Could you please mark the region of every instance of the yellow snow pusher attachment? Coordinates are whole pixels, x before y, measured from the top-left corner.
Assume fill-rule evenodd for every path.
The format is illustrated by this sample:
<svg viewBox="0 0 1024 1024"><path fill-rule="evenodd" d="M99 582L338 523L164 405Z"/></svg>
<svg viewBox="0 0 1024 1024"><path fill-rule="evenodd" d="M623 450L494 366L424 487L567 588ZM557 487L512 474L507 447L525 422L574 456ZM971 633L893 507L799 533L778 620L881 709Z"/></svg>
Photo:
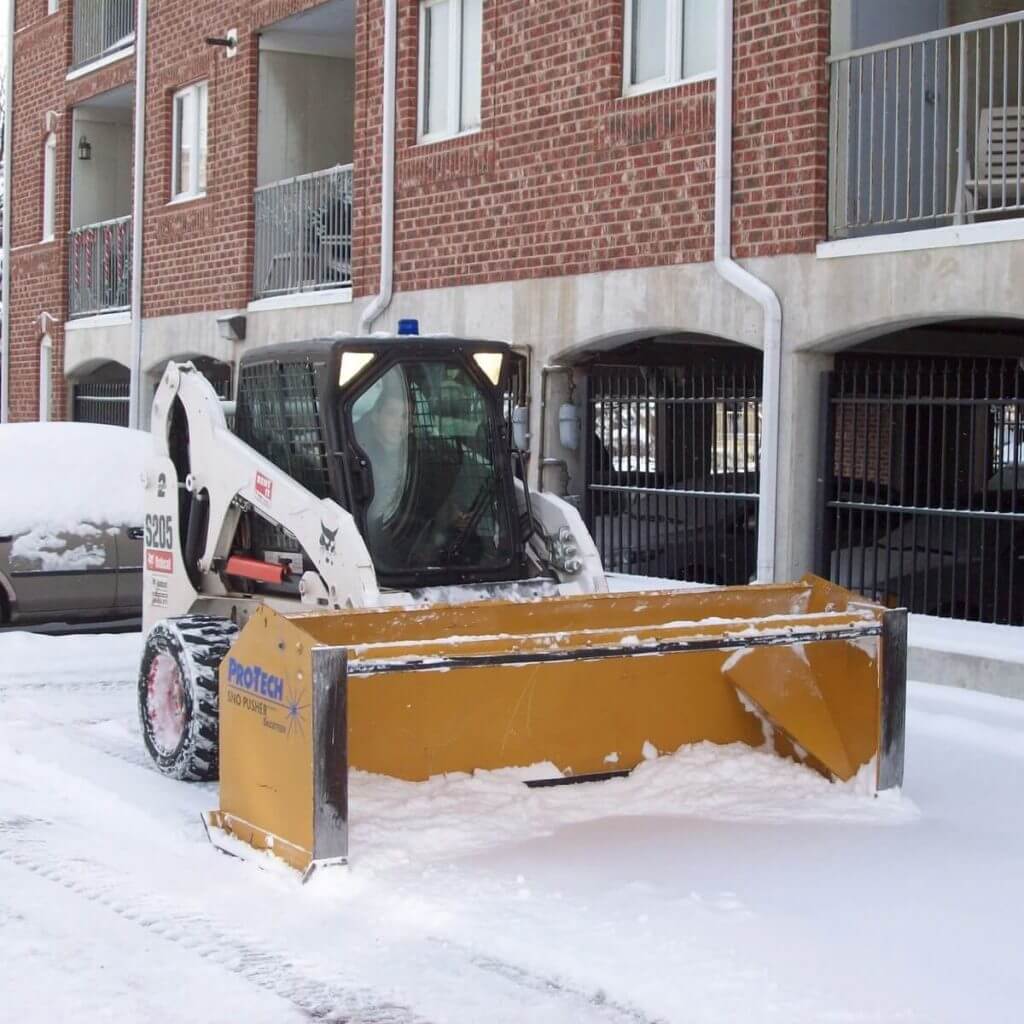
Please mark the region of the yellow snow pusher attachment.
<svg viewBox="0 0 1024 1024"><path fill-rule="evenodd" d="M580 781L628 772L654 750L665 754L696 741L766 745L839 781L860 775L878 791L902 783L906 613L876 606L815 577L795 584L552 598L530 603L489 602L428 608L284 615L262 606L242 630L220 668L220 809L207 817L211 839L227 850L241 841L273 852L301 871L348 858L348 773L350 768L414 781L440 774L551 762L561 773L556 782Z"/></svg>

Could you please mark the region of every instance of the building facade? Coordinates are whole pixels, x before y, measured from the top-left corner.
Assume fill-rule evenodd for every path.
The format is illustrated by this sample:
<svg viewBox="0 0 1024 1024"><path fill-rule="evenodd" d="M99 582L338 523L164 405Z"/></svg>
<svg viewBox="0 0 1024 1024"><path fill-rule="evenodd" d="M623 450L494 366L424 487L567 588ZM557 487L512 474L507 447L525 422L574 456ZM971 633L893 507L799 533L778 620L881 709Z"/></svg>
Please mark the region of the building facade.
<svg viewBox="0 0 1024 1024"><path fill-rule="evenodd" d="M754 575L766 415L763 308L721 275L714 261L718 10L716 0L503 0L396 0L392 299L373 328L392 331L400 318L417 317L425 331L508 339L528 352L532 479L580 500L610 569L733 583ZM735 0L732 20L731 203L726 212L733 259L777 294L782 311L773 571L781 579L814 570L914 611L1024 625L1024 287L1023 3L1000 0L907 0L887 5L838 0ZM133 351L132 290L141 309L141 412L168 358L198 359L226 395L238 356L253 346L356 330L381 281L387 0L150 0L142 12L134 0L15 0L8 395L10 419L122 417ZM142 205L134 205L134 124L144 123ZM133 246L142 243L142 282L133 281Z"/></svg>

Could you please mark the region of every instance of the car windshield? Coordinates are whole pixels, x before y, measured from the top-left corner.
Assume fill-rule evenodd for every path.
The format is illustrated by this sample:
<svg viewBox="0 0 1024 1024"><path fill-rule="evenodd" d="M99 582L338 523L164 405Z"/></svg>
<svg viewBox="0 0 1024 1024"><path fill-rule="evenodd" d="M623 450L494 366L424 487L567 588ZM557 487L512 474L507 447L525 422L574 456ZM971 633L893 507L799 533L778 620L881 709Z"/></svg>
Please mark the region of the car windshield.
<svg viewBox="0 0 1024 1024"><path fill-rule="evenodd" d="M363 508L364 535L377 570L386 574L422 571L459 572L499 569L511 563L512 545L505 514L502 478L493 445L490 415L483 393L467 369L458 363L412 361L393 366L355 399L351 411L355 440L369 463L371 483Z"/></svg>

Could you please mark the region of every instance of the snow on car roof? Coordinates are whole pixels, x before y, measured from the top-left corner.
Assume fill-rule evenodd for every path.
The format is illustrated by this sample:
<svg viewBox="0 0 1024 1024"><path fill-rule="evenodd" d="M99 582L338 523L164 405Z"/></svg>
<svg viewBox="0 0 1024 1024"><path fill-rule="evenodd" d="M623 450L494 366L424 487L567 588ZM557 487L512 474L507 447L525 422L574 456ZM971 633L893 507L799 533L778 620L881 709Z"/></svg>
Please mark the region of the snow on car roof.
<svg viewBox="0 0 1024 1024"><path fill-rule="evenodd" d="M28 423L0 425L0 534L17 534L43 526L52 530L74 532L81 524L141 525L143 514L142 472L153 450L151 434L117 427L78 423Z"/></svg>

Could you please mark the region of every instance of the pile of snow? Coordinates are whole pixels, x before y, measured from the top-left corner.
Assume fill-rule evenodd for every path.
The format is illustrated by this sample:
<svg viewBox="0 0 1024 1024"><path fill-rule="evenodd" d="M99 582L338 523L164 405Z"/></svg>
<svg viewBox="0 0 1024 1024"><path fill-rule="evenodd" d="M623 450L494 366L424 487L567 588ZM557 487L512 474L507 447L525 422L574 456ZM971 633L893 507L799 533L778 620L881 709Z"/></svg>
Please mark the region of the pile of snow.
<svg viewBox="0 0 1024 1024"><path fill-rule="evenodd" d="M152 452L151 434L116 427L75 423L31 423L0 425L0 535L22 534L30 531L38 535L34 548L46 548L45 538L62 532L84 533L88 524L140 525L143 517L142 471Z"/></svg>

